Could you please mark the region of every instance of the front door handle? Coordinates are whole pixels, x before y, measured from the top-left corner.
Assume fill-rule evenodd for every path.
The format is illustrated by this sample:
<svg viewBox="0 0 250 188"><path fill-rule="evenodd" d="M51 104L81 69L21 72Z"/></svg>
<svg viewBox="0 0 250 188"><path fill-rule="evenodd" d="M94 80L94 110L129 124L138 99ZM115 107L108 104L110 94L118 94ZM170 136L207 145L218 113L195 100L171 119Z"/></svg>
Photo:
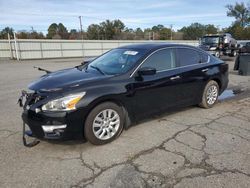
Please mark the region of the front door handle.
<svg viewBox="0 0 250 188"><path fill-rule="evenodd" d="M206 68L201 70L203 71L201 72L206 72L210 69Z"/></svg>
<svg viewBox="0 0 250 188"><path fill-rule="evenodd" d="M173 76L175 77L171 77L170 80L176 80L182 78L179 76Z"/></svg>

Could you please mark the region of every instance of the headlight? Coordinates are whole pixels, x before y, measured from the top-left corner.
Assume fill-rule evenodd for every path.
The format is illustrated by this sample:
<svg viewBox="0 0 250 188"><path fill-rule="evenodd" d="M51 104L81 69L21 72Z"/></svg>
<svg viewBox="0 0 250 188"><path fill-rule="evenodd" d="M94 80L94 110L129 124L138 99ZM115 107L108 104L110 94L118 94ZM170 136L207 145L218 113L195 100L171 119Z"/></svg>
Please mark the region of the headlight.
<svg viewBox="0 0 250 188"><path fill-rule="evenodd" d="M67 96L57 99L50 101L46 104L42 106L42 110L45 111L68 111L76 109L76 105L80 100L86 93L87 92L81 92L83 93L79 93Z"/></svg>
<svg viewBox="0 0 250 188"><path fill-rule="evenodd" d="M210 50L216 50L216 47L211 47Z"/></svg>

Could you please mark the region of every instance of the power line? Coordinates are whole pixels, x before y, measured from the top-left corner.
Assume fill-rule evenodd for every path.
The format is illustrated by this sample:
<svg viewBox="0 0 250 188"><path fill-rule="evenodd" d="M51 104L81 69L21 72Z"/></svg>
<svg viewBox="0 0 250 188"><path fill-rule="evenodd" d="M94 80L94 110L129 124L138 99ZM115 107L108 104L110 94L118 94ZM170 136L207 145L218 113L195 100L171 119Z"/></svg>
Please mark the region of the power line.
<svg viewBox="0 0 250 188"><path fill-rule="evenodd" d="M79 15L75 14L70 14L72 15L66 14L52 14L36 13L31 13L19 12L15 12L8 15L23 15L31 16L35 16L48 17L46 16L55 17L79 17ZM103 20L103 18L99 18L97 17L84 15L85 19L86 18L92 19ZM7 13L3 13L6 15L7 15L9 14Z"/></svg>
<svg viewBox="0 0 250 188"><path fill-rule="evenodd" d="M2 13L5 15L22 15L33 16L46 17L50 16L48 17L70 17L72 18L79 17L79 14L53 14L35 13L17 12L13 12L11 13ZM111 18L105 17L107 18L102 17L98 17L85 15L80 15L86 19L92 19L100 21L104 21L108 19L113 19ZM125 21L126 23L137 24L137 22L135 21L131 21L127 20ZM154 22L146 22L146 21L142 23L139 24L150 24L154 25L156 23ZM122 20L126 18L121 18L118 17L115 19L119 19Z"/></svg>

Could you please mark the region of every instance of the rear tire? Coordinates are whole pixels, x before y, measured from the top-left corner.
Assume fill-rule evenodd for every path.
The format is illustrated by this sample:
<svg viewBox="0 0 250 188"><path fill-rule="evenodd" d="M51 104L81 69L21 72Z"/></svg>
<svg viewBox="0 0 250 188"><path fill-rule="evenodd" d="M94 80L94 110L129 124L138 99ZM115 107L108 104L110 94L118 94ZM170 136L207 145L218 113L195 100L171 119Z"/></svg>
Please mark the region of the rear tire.
<svg viewBox="0 0 250 188"><path fill-rule="evenodd" d="M118 137L121 133L123 129L124 125L124 115L122 107L119 106L114 103L110 102L105 102L100 104L94 108L92 110L89 114L85 122L84 131L84 135L87 140L91 143L95 145L100 145L108 143L112 141Z"/></svg>
<svg viewBox="0 0 250 188"><path fill-rule="evenodd" d="M206 108L212 108L216 103L218 99L219 93L219 86L217 82L213 80L212 80L208 82L203 92L202 98L202 102L199 105L200 107L208 109Z"/></svg>

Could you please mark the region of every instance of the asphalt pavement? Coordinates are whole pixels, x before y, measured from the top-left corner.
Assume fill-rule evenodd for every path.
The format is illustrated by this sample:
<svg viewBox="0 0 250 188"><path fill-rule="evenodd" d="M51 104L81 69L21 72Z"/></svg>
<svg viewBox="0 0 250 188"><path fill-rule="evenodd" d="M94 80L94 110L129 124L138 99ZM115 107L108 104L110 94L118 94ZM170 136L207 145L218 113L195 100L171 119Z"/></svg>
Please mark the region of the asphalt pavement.
<svg viewBox="0 0 250 188"><path fill-rule="evenodd" d="M17 102L21 90L27 88L28 83L44 74L36 70L32 66L39 66L52 71L75 66L81 63L82 59L63 59L16 61L0 60L0 67L0 147L0 187L127 187L174 187L178 188L185 187L200 187L204 188L217 187L233 188L238 187L250 188L250 76L241 76L232 70L234 58L223 58L230 66L230 80L228 89L220 99L219 103L213 109L204 109L194 106L182 109L151 118L140 123L123 132L119 138L110 144L99 146L95 146L83 141L51 142L43 141L35 147L29 148L24 147L22 143L22 128L21 113L22 109L18 107Z"/></svg>

